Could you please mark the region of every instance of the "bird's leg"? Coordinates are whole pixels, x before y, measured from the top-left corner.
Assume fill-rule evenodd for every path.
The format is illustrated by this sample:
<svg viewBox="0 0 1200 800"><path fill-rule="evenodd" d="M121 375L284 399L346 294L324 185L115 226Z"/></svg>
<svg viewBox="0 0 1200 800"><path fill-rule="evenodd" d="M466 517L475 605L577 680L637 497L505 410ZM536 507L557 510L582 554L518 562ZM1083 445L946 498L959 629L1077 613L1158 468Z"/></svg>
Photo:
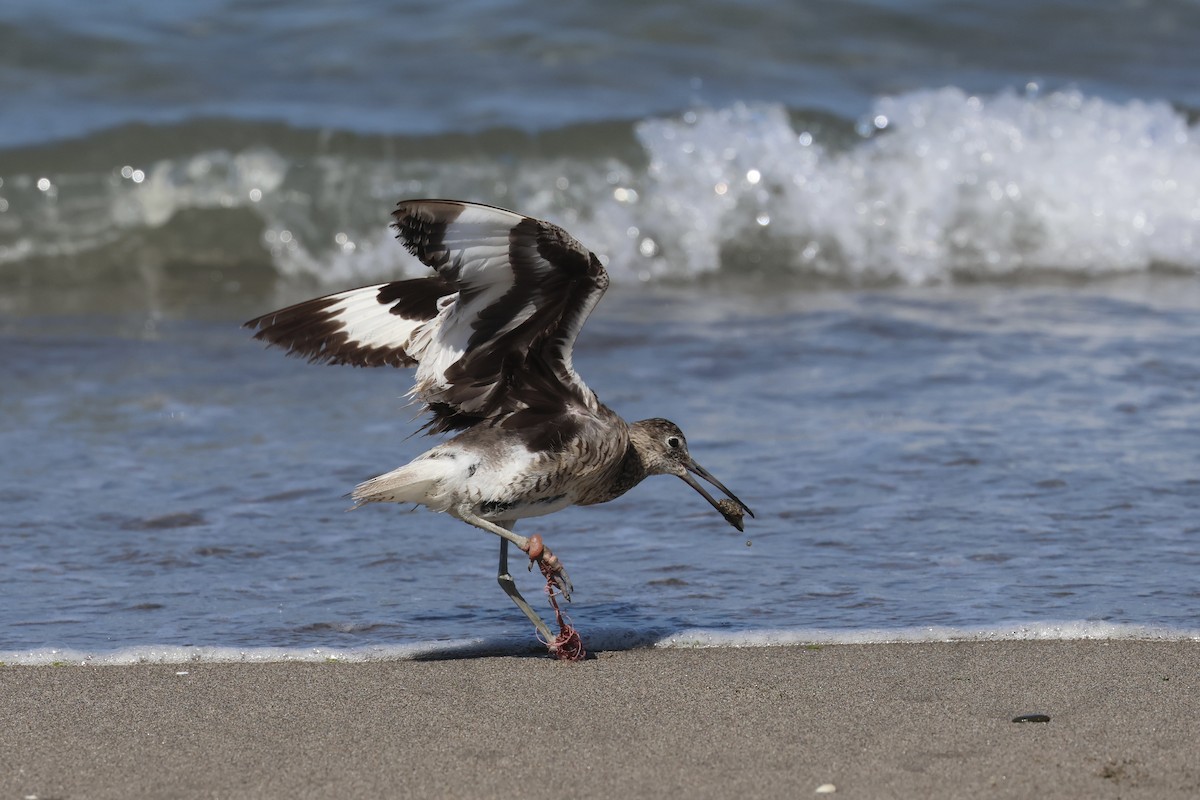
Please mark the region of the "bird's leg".
<svg viewBox="0 0 1200 800"><path fill-rule="evenodd" d="M531 563L537 562L549 581L562 593L563 597L569 601L572 585L558 558L544 545L540 536L524 537L514 533L510 528L491 522L476 515L466 507L450 511L454 516L467 523L486 531L493 533L514 544L530 557Z"/></svg>
<svg viewBox="0 0 1200 800"><path fill-rule="evenodd" d="M538 563L540 569L549 582L554 585L567 601L570 601L570 594L573 587L559 559L545 546L539 533L527 538L528 547L524 549L530 559L529 567L531 570L534 563Z"/></svg>
<svg viewBox="0 0 1200 800"><path fill-rule="evenodd" d="M545 549L540 536L536 534L529 538L530 549L526 552L530 557L530 569L536 560L540 570L547 581L547 593L549 602L555 613L555 617L560 633L549 646L553 655L561 660L577 661L587 657L579 634L564 617L557 600L555 591L557 587L569 601L569 596L564 586L569 587L570 583L558 559Z"/></svg>
<svg viewBox="0 0 1200 800"><path fill-rule="evenodd" d="M498 572L498 582L502 588L533 623L554 657L560 659L574 661L587 657L579 634L564 617L558 605L554 592L556 588L569 599L570 582L558 559L543 544L540 536L522 537L512 531L513 522L493 523L476 515L468 508L461 508L450 512L463 521L501 537L501 544ZM530 557L531 564L536 561L547 580L547 591L560 631L558 636L553 636L548 626L532 609L519 592L508 570L507 559L507 547L510 542L516 545Z"/></svg>
<svg viewBox="0 0 1200 800"><path fill-rule="evenodd" d="M523 597L516 586L514 580L508 570L507 559L509 540L506 538L501 540L497 580L503 590L530 620L546 642L551 642L555 639L548 626L532 608Z"/></svg>

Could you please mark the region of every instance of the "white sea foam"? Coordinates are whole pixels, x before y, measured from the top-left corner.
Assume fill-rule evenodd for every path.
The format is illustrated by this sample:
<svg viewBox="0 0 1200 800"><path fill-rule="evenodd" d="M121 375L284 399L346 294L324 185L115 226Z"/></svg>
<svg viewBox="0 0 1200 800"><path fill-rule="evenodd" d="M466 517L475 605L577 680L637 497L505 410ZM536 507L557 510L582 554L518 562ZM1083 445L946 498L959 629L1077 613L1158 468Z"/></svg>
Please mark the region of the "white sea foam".
<svg viewBox="0 0 1200 800"><path fill-rule="evenodd" d="M476 186L478 197L563 223L600 255L617 281L691 277L718 270L785 270L851 284L890 281L919 284L1050 272L1086 276L1145 271L1159 265L1195 272L1200 263L1200 131L1166 102L1117 103L1075 92L1004 94L987 98L950 88L880 98L860 126L860 139L849 146L824 142L793 122L783 107L741 105L640 122L635 129L649 162L643 170L619 162L527 161L515 166L448 162L418 184L431 195ZM364 234L362 247L313 254L296 247L277 249L281 271L339 281L421 270L402 259L386 231Z"/></svg>
<svg viewBox="0 0 1200 800"><path fill-rule="evenodd" d="M1200 629L1186 630L1155 626L1078 621L1060 621L973 627L924 627L850 630L818 629L729 631L683 630L665 636L620 629L599 629L587 631L586 646L597 651L624 650L651 647L661 649L952 642L1112 640L1200 641ZM142 664L323 662L358 662L509 655L542 652L542 647L531 637L497 637L488 639L427 642L404 645L375 645L358 648L177 646L140 646L101 651L51 648L0 652L0 664L33 666L64 665L112 666Z"/></svg>
<svg viewBox="0 0 1200 800"><path fill-rule="evenodd" d="M155 257L186 261L210 230L181 212L221 210L244 216L245 231L213 240L207 260L234 264L268 257L280 275L337 286L421 274L425 269L393 242L386 214L402 196L453 196L498 204L562 223L602 257L615 280L686 279L717 271L786 272L852 285L886 282L920 284L1058 273L1084 277L1145 271L1157 267L1200 272L1200 129L1166 102L1136 100L1120 103L1072 91L1007 93L985 97L946 87L880 98L857 126L860 133L836 135L796 122L782 105L739 105L641 121L633 128L646 160L637 164L589 151L572 156L507 158L473 152L428 159L325 153L286 157L266 147L210 151L89 175L14 175L5 182L6 228L0 228L0 265L39 257L74 258L150 229L169 228L156 242ZM119 265L128 266L124 248L114 248ZM90 255L79 268L98 269ZM260 242L246 235L261 226Z"/></svg>
<svg viewBox="0 0 1200 800"><path fill-rule="evenodd" d="M1159 263L1196 271L1200 264L1200 131L1167 103L1134 101L1121 104L1068 91L1046 95L1005 93L986 99L951 88L881 98L859 127L865 139L848 149L830 150L805 130L796 130L782 108L742 106L641 123L637 132L651 159L641 201L643 226L657 240L662 256L651 259L653 272L691 272L744 267L756 248L767 249L790 268L857 282L881 279L917 284L965 276L980 278L1050 270L1085 275L1140 271ZM737 263L724 263L723 251L742 241Z"/></svg>
<svg viewBox="0 0 1200 800"><path fill-rule="evenodd" d="M931 626L890 629L885 628L853 630L819 629L773 630L734 632L719 632L700 630L679 631L654 643L659 648L720 647L767 647L771 646L948 642L1116 640L1200 641L1200 629L1186 630L1155 626L1084 621L1059 621L972 627Z"/></svg>

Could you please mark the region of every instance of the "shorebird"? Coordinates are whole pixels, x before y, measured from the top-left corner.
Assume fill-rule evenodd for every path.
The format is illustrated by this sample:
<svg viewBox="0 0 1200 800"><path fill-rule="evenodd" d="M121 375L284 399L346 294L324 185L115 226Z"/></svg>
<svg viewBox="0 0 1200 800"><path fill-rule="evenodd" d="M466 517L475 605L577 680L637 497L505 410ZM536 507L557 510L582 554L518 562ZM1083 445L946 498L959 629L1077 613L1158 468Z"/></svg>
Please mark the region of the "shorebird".
<svg viewBox="0 0 1200 800"><path fill-rule="evenodd" d="M351 494L356 507L375 502L413 503L443 513L500 537L498 581L557 657L583 657L579 635L564 621L555 598L556 591L569 601L572 587L564 567L537 535L526 537L513 533L517 520L544 515L575 505L591 505L616 499L651 475L676 475L698 492L740 531L749 508L691 457L680 427L661 417L628 423L600 401L572 367L572 350L579 332L610 282L599 258L557 225L496 207L453 200L407 200L397 204L393 226L408 251L435 272L431 276L362 287L306 301L248 321L257 338L313 362L365 366L417 367L410 396L429 411L428 433L458 433L403 466L358 485ZM519 592L507 566L510 542L540 566L560 631L557 637ZM717 501L693 476L703 479L727 496Z"/></svg>

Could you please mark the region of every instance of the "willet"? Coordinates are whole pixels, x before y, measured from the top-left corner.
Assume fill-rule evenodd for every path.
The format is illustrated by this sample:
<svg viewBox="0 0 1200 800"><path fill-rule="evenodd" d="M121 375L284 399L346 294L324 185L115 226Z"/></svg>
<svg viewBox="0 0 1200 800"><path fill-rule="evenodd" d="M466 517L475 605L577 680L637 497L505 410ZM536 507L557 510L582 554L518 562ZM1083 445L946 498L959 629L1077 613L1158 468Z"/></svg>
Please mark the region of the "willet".
<svg viewBox="0 0 1200 800"><path fill-rule="evenodd" d="M561 563L536 535L527 538L513 532L517 520L616 499L650 475L675 475L690 485L740 531L744 514L754 513L690 456L684 434L673 422L657 418L628 423L600 401L572 367L572 349L579 331L608 286L609 278L598 258L559 226L495 207L451 200L412 200L399 203L393 215L399 240L435 275L357 288L304 302L248 321L257 338L315 362L369 366L417 367L412 395L430 412L429 433L460 432L404 466L358 485L351 494L357 507L372 502L412 503L445 513L500 537L498 582L531 621L556 657L579 658L584 654L577 634L564 621L555 598L556 590L569 600L572 586ZM542 570L560 631L557 638L519 592L506 564L510 542ZM693 476L701 477L728 497L716 500Z"/></svg>

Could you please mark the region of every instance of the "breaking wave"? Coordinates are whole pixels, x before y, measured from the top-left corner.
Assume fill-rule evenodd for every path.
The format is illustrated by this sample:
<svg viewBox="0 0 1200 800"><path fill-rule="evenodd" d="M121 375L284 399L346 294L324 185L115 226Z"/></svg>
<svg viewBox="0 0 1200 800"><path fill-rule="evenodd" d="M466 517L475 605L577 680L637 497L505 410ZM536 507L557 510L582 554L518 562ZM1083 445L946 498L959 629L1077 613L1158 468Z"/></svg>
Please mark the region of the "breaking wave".
<svg viewBox="0 0 1200 800"><path fill-rule="evenodd" d="M448 196L494 203L560 222L602 257L617 282L694 279L710 274L785 276L850 286L1023 278L1048 274L1090 277L1161 269L1200 272L1200 131L1185 113L1164 102L1115 102L1070 91L1040 94L1034 87L982 98L951 87L880 98L861 120L839 120L763 104L692 110L674 117L584 126L548 141L506 131L437 140L384 138L207 121L158 130L141 126L41 148L0 152L0 280L8 288L172 280L218 284L230 290L282 280L333 286L417 274L422 270L390 238L387 213L400 197ZM121 154L157 152L143 162Z"/></svg>

